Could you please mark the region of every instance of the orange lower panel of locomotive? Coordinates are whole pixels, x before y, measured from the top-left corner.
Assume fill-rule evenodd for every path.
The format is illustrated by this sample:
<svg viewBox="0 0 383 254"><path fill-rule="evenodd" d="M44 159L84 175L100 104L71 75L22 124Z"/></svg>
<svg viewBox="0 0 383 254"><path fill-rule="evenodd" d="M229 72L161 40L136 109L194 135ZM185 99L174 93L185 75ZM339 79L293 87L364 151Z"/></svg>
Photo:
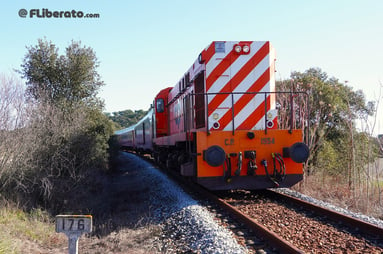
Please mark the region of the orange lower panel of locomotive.
<svg viewBox="0 0 383 254"><path fill-rule="evenodd" d="M228 131L210 132L212 133L200 132L196 132L197 156L195 163L195 173L197 182L207 188L214 190L237 189L258 189L282 187L289 187L297 183L303 179L303 163L307 160L309 153L309 149L302 141L302 130L296 130L290 131L286 130L268 130L266 134L264 130L248 131L243 131L239 130L234 132Z"/></svg>

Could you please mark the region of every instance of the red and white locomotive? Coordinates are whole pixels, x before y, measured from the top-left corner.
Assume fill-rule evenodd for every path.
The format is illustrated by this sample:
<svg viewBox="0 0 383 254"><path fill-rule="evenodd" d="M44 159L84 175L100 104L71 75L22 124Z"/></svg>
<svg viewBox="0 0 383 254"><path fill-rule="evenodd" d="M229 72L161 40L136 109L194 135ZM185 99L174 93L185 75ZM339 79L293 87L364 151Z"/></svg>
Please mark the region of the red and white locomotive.
<svg viewBox="0 0 383 254"><path fill-rule="evenodd" d="M198 183L209 189L215 190L230 189L261 189L273 187L289 187L303 179L303 164L309 156L309 148L302 142L303 137L302 129L294 128L292 123L288 129L278 129L278 111L276 107L276 96L281 93L275 91L275 55L274 50L268 41L214 41L203 52L175 86L163 89L158 93L148 114L135 125L116 132L121 146L126 149L152 154L156 162L163 164L169 168L178 169L181 175L193 178ZM293 103L294 93L289 91Z"/></svg>

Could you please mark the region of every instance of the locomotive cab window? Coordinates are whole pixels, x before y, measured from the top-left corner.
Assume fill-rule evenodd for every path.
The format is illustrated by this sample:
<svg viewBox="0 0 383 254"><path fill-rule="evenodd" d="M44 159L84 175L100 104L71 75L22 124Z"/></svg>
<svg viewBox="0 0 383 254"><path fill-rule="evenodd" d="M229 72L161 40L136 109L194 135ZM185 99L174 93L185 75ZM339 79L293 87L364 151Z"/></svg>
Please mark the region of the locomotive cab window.
<svg viewBox="0 0 383 254"><path fill-rule="evenodd" d="M160 113L164 112L164 100L160 98L161 99L157 99L156 104L156 109L157 113Z"/></svg>

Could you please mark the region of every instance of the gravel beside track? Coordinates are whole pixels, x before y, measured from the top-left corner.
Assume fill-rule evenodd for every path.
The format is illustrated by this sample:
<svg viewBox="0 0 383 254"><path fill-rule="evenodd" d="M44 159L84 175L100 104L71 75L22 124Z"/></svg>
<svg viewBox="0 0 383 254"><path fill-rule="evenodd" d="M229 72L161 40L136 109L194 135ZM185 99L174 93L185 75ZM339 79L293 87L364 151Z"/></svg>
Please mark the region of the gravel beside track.
<svg viewBox="0 0 383 254"><path fill-rule="evenodd" d="M317 205L325 208L333 210L358 219L363 220L365 221L383 228L383 221L375 218L373 217L367 216L360 213L350 212L352 211L347 210L317 199L308 196L290 189L285 188L282 188L278 189L274 189L274 191L283 193L300 199Z"/></svg>
<svg viewBox="0 0 383 254"><path fill-rule="evenodd" d="M139 168L139 174L140 184L148 186L150 200L145 201L150 211L151 216L150 220L154 223L161 224L163 228L163 232L159 240L163 243L159 252L165 253L247 253L246 249L237 243L233 235L230 231L219 225L213 215L205 208L201 206L161 172L149 163L132 154L121 153L122 158L126 164L127 174L129 174L129 168Z"/></svg>

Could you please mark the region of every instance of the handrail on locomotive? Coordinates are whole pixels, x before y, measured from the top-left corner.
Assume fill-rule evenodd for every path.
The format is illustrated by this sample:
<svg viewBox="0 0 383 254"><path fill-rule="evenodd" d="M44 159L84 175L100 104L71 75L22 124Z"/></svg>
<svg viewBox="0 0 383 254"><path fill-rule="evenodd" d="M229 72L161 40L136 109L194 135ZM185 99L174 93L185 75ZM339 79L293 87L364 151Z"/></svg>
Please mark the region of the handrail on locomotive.
<svg viewBox="0 0 383 254"><path fill-rule="evenodd" d="M297 128L297 122L300 127L301 128L306 130L305 141L309 135L309 131L310 123L308 119L309 114L309 110L308 96L307 92L299 91L277 91L273 92L231 92L209 93L191 93L187 96L195 96L202 95L206 97L206 101L208 101L208 95L221 95L226 94L231 96L231 107L232 115L232 128L233 136L235 133L235 119L234 117L235 113L235 109L234 105L235 103L234 99L234 95L243 95L247 94L250 95L254 95L263 94L265 98L263 102L265 111L264 110L264 114L266 114L268 110L267 109L267 101L266 99L269 94L279 94L277 95L285 94L290 95L290 103L289 107L290 111L289 126L289 132L291 133L293 129ZM300 121L295 121L297 115L295 113L294 98L298 96L305 96L306 114L305 113L306 119L300 119ZM210 106L206 105L206 118L208 118L209 107ZM210 127L208 122L206 128L207 133L210 133ZM265 126L267 126L267 119L265 116ZM264 128L265 134L267 134L267 128Z"/></svg>

